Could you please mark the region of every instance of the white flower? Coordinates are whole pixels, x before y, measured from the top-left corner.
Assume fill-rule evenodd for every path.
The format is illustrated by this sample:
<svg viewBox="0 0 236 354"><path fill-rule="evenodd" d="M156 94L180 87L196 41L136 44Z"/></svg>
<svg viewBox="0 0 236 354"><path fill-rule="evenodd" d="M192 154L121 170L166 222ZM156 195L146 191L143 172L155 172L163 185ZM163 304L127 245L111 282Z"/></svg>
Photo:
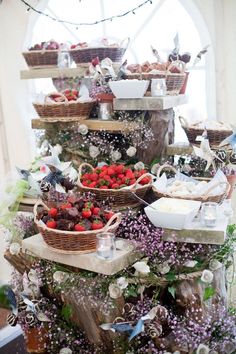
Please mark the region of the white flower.
<svg viewBox="0 0 236 354"><path fill-rule="evenodd" d="M161 166L157 163L153 165L151 169L151 173L154 175L157 175L157 172L160 167Z"/></svg>
<svg viewBox="0 0 236 354"><path fill-rule="evenodd" d="M65 272L60 271L56 271L55 273L54 271L53 277L54 281L56 281L58 283L63 283L69 278L69 274L68 274Z"/></svg>
<svg viewBox="0 0 236 354"><path fill-rule="evenodd" d="M18 255L20 253L20 249L21 247L19 243L15 242L11 244L9 250L12 255Z"/></svg>
<svg viewBox="0 0 236 354"><path fill-rule="evenodd" d="M109 294L111 298L116 299L122 296L122 291L120 287L116 284L110 284L109 287Z"/></svg>
<svg viewBox="0 0 236 354"><path fill-rule="evenodd" d="M11 232L10 231L6 229L5 231L4 229L4 232L3 237L5 242L11 242L13 236Z"/></svg>
<svg viewBox="0 0 236 354"><path fill-rule="evenodd" d="M115 161L113 162L120 160L122 156L120 152L117 150L115 150L111 152L111 157L112 161Z"/></svg>
<svg viewBox="0 0 236 354"><path fill-rule="evenodd" d="M141 261L140 262L136 262L133 266L135 269L136 270L135 275L140 276L146 276L150 271L150 267L145 263L147 262Z"/></svg>
<svg viewBox="0 0 236 354"><path fill-rule="evenodd" d="M205 346L207 345L201 344L200 344L197 349L196 354L208 354L210 351L209 347Z"/></svg>
<svg viewBox="0 0 236 354"><path fill-rule="evenodd" d="M201 281L205 283L211 283L214 277L213 273L209 270L205 270L207 269L203 270L201 278Z"/></svg>
<svg viewBox="0 0 236 354"><path fill-rule="evenodd" d="M127 150L126 152L129 157L131 157L135 156L135 155L137 151L137 150L134 146L130 146Z"/></svg>
<svg viewBox="0 0 236 354"><path fill-rule="evenodd" d="M62 146L58 144L56 144L53 148L53 150L56 155L60 155L62 152Z"/></svg>
<svg viewBox="0 0 236 354"><path fill-rule="evenodd" d="M78 128L78 133L80 133L82 135L86 135L88 132L88 126L84 124L80 124Z"/></svg>
<svg viewBox="0 0 236 354"><path fill-rule="evenodd" d="M31 282L35 284L39 284L39 279L37 275L37 273L35 269L31 269L28 273L28 278L30 281Z"/></svg>
<svg viewBox="0 0 236 354"><path fill-rule="evenodd" d="M120 288L120 289L124 290L123 289L127 288L128 284L128 282L125 277L121 277L117 279L117 284Z"/></svg>
<svg viewBox="0 0 236 354"><path fill-rule="evenodd" d="M186 267L192 268L195 267L198 262L193 260L188 260L190 261L186 261L184 264L185 268Z"/></svg>
<svg viewBox="0 0 236 354"><path fill-rule="evenodd" d="M95 146L91 145L89 148L89 153L90 157L95 158L100 154L100 150Z"/></svg>
<svg viewBox="0 0 236 354"><path fill-rule="evenodd" d="M62 348L59 353L60 354L72 354L72 350L70 348L66 347L64 348Z"/></svg>
<svg viewBox="0 0 236 354"><path fill-rule="evenodd" d="M134 169L137 170L141 170L145 168L145 166L143 162L141 161L138 162L134 165Z"/></svg>
<svg viewBox="0 0 236 354"><path fill-rule="evenodd" d="M159 264L158 268L159 272L163 275L168 273L170 271L170 267L168 263L169 262L164 262L161 264Z"/></svg>
<svg viewBox="0 0 236 354"><path fill-rule="evenodd" d="M220 262L216 259L212 259L209 264L209 269L212 271L214 271L222 267L222 263Z"/></svg>

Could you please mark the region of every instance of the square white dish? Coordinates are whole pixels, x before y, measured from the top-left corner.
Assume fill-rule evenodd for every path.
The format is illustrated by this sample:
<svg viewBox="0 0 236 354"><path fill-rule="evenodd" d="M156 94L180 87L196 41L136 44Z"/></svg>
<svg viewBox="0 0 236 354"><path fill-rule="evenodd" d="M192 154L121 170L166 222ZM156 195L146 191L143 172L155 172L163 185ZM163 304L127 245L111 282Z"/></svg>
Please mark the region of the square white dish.
<svg viewBox="0 0 236 354"><path fill-rule="evenodd" d="M113 81L109 81L109 85L115 97L121 99L135 98L134 99L142 98L146 92L148 88L149 82L149 80L139 80L133 79L135 80L125 80Z"/></svg>
<svg viewBox="0 0 236 354"><path fill-rule="evenodd" d="M201 202L197 201L188 200L171 198L163 198L165 197L159 199L150 205L144 208L145 212L147 216L154 226L159 227L178 230L184 229L194 218L197 214L201 206Z"/></svg>

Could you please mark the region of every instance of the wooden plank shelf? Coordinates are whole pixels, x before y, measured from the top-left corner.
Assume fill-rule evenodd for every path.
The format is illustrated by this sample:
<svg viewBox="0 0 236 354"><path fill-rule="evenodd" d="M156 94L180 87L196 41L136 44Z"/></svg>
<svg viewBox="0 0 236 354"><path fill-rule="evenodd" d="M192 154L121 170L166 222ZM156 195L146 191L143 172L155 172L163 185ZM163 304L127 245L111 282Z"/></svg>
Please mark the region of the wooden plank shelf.
<svg viewBox="0 0 236 354"><path fill-rule="evenodd" d="M83 124L87 125L89 130L95 131L104 130L110 132L125 132L132 131L139 128L139 124L136 122L129 122L129 123L121 121L109 120L87 119L88 120L83 119L75 118L75 121L65 121L63 122L59 119L55 121L54 119L50 122L46 122L42 119L32 119L31 123L32 129L50 129L50 128L55 126L55 124L58 128L62 128L69 125L72 126L76 124Z"/></svg>
<svg viewBox="0 0 236 354"><path fill-rule="evenodd" d="M166 151L166 155L170 156L177 155L191 155L193 153L193 149L191 145L192 144L186 143L175 143L167 146Z"/></svg>
<svg viewBox="0 0 236 354"><path fill-rule="evenodd" d="M116 250L114 256L111 260L104 260L97 257L96 253L76 254L69 254L61 253L60 250L55 250L50 247L45 243L41 234L37 234L22 241L22 251L37 257L64 264L77 268L83 269L107 275L111 275L116 273L120 271L128 266L132 264L141 257L141 254L134 250L132 246L126 241L123 241L126 246L123 250Z"/></svg>
<svg viewBox="0 0 236 354"><path fill-rule="evenodd" d="M157 111L169 109L175 107L179 105L186 104L188 100L186 95L168 95L170 96L156 97L145 97L138 99L117 99L117 98L113 100L113 106L114 110L136 110L153 111Z"/></svg>
<svg viewBox="0 0 236 354"><path fill-rule="evenodd" d="M68 68L60 69L57 67L44 68L34 69L21 70L20 73L20 78L23 79L29 79L50 78L62 78L79 77L83 78L87 75L88 67L89 67L89 63L83 63L76 66L78 67L72 68ZM113 63L113 67L116 73L116 70L117 72L120 66L120 63ZM103 70L103 74L107 74L107 71Z"/></svg>

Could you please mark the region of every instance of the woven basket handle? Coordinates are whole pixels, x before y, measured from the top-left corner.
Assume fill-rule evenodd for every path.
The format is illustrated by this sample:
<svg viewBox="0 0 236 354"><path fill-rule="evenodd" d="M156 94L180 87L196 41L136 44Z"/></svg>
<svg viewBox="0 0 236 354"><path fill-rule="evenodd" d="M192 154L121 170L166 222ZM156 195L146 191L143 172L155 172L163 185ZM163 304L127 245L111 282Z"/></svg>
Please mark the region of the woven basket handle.
<svg viewBox="0 0 236 354"><path fill-rule="evenodd" d="M178 73L175 74L179 74L183 74L185 71L185 63L179 60L177 60L172 62L171 62L167 69L167 73L170 74L174 74L176 73L171 72L170 70L175 67L178 67L176 68L180 69L180 72Z"/></svg>
<svg viewBox="0 0 236 354"><path fill-rule="evenodd" d="M67 103L69 102L66 96L63 94L59 92L55 92L57 93L51 93L45 96L44 102L45 104L49 102L51 103L51 101L49 101L50 97L50 96L54 94L63 98L65 100L62 102L53 102L56 104Z"/></svg>
<svg viewBox="0 0 236 354"><path fill-rule="evenodd" d="M188 127L189 125L187 121L184 117L180 116L178 117L182 127Z"/></svg>
<svg viewBox="0 0 236 354"><path fill-rule="evenodd" d="M80 165L78 171L78 180L77 182L78 186L83 187L84 187L81 182L80 179L82 175L82 169L85 167L89 167L93 172L94 168L92 165L91 165L87 163L83 163L81 164Z"/></svg>
<svg viewBox="0 0 236 354"><path fill-rule="evenodd" d="M123 44L126 51L128 47L130 42L130 37L127 37L123 39L120 43L120 47L123 47ZM125 46L124 44L126 40L127 42L127 43Z"/></svg>
<svg viewBox="0 0 236 354"><path fill-rule="evenodd" d="M121 213L115 213L108 221L103 230L104 231L106 232L112 224L113 227L118 227L119 223L120 225L121 219ZM112 223L115 221L115 222L113 225Z"/></svg>
<svg viewBox="0 0 236 354"><path fill-rule="evenodd" d="M157 178L159 178L162 171L166 169L167 170L174 172L176 175L177 171L173 166L166 164L167 165L163 165L158 169L157 174Z"/></svg>
<svg viewBox="0 0 236 354"><path fill-rule="evenodd" d="M146 177L150 177L150 180L148 184L145 184L145 186L147 186L151 184L152 184L153 177L152 176L150 173L146 173L142 175L136 180L135 185L134 183L131 189L131 190L135 189L141 180Z"/></svg>
<svg viewBox="0 0 236 354"><path fill-rule="evenodd" d="M36 202L33 208L34 217L34 221L37 225L38 222L37 217L37 211L39 206L43 206L46 210L50 210L50 208L48 208L48 206L42 201L40 200Z"/></svg>
<svg viewBox="0 0 236 354"><path fill-rule="evenodd" d="M211 191L217 187L217 186L224 185L226 186L224 195L227 195L230 189L230 184L228 182L224 181L225 182L217 182L213 185L207 190L205 196L203 197L208 197Z"/></svg>

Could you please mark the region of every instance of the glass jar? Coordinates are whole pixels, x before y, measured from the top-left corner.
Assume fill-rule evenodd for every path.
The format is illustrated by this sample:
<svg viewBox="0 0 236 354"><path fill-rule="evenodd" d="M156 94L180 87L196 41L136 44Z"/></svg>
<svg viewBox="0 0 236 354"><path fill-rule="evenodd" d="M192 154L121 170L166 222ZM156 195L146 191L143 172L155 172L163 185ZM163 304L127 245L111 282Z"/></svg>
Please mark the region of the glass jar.
<svg viewBox="0 0 236 354"><path fill-rule="evenodd" d="M160 78L158 79L152 79L151 84L151 95L152 97L165 96L166 94L166 82L165 78Z"/></svg>
<svg viewBox="0 0 236 354"><path fill-rule="evenodd" d="M211 202L205 202L207 203L202 203L201 212L201 220L203 225L207 227L215 227L217 222L217 218L218 210L217 211L218 206L217 203Z"/></svg>
<svg viewBox="0 0 236 354"><path fill-rule="evenodd" d="M103 120L107 120L111 119L112 109L113 111L113 106L112 102L101 102L100 104L99 102L99 107L98 118Z"/></svg>
<svg viewBox="0 0 236 354"><path fill-rule="evenodd" d="M115 235L112 233L108 232L105 232L97 234L96 239L96 251L97 257L103 259L108 260L113 258L116 247L115 246Z"/></svg>

